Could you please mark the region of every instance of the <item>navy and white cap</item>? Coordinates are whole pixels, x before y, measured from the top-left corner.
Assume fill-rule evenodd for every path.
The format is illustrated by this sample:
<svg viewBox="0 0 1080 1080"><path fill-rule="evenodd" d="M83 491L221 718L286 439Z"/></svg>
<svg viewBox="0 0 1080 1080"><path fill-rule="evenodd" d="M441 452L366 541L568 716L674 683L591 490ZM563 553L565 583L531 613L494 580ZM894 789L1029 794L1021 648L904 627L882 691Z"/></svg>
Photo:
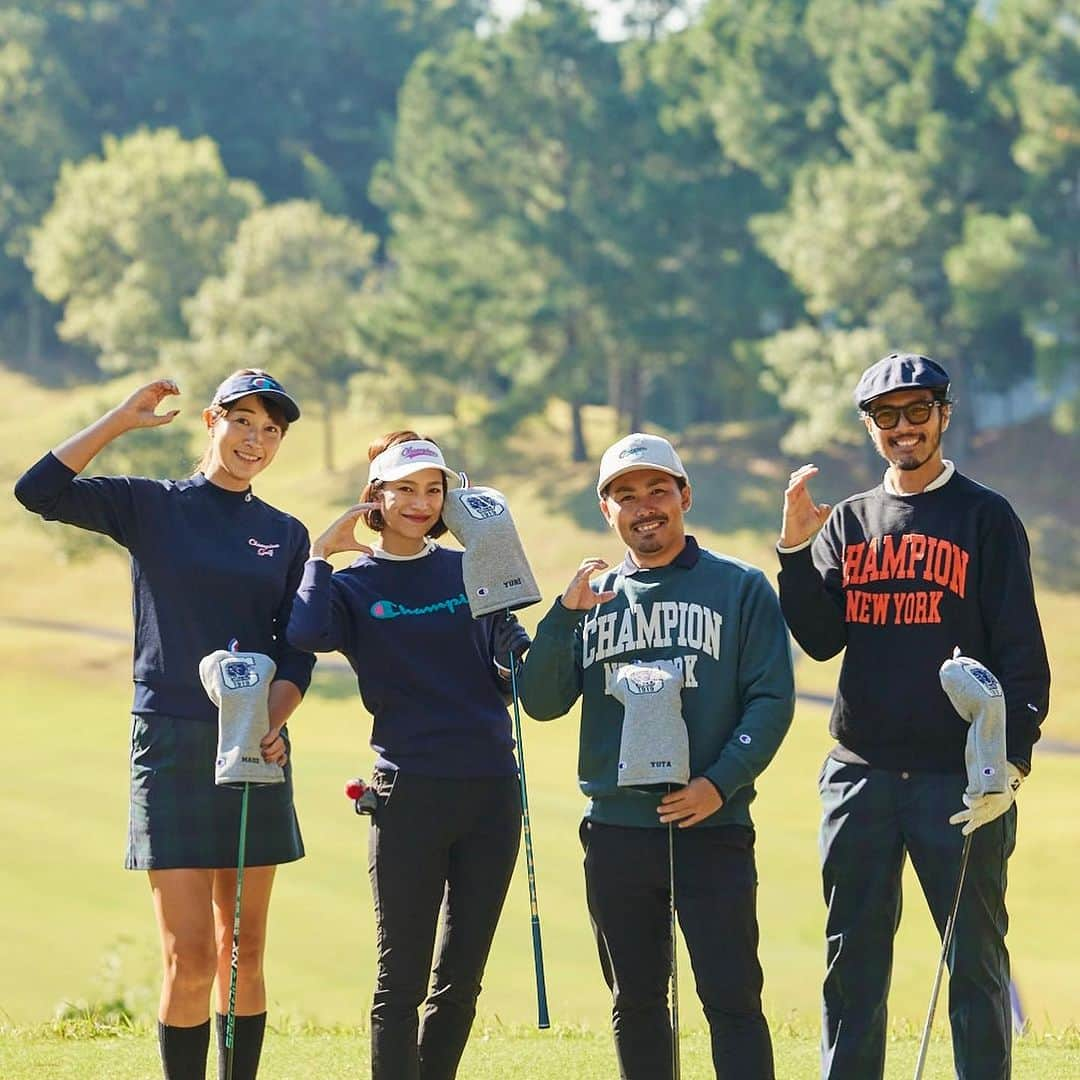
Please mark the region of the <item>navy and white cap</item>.
<svg viewBox="0 0 1080 1080"><path fill-rule="evenodd" d="M262 372L254 374L236 374L224 380L216 390L211 401L211 405L227 405L253 393L272 398L279 403L286 419L290 423L297 421L301 417L300 409L296 402L284 389L278 381Z"/></svg>
<svg viewBox="0 0 1080 1080"><path fill-rule="evenodd" d="M948 374L941 365L924 355L892 353L873 364L861 376L854 393L855 405L861 410L873 399L890 392L907 389L928 389L948 394L950 379Z"/></svg>
<svg viewBox="0 0 1080 1080"><path fill-rule="evenodd" d="M429 468L438 469L446 475L449 487L456 488L462 485L462 477L447 466L440 448L429 440L418 439L405 441L391 445L372 460L369 466L368 483L378 481L387 482L401 479L416 472Z"/></svg>
<svg viewBox="0 0 1080 1080"><path fill-rule="evenodd" d="M641 433L633 433L616 442L605 451L601 459L596 492L601 499L606 487L618 476L633 470L651 468L688 480L688 475L676 451L669 441L659 436Z"/></svg>

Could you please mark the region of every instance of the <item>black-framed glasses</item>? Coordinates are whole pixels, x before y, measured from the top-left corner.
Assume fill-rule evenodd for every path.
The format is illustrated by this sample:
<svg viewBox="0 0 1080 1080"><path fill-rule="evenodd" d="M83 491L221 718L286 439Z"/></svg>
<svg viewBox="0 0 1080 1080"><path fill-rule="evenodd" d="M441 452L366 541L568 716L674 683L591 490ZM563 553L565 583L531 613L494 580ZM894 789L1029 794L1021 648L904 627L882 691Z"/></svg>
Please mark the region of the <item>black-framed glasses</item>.
<svg viewBox="0 0 1080 1080"><path fill-rule="evenodd" d="M870 417L879 429L888 430L895 428L899 423L901 415L912 425L924 425L930 418L934 409L952 404L949 400L935 399L930 401L916 401L903 406L882 406L875 409L864 410L864 414Z"/></svg>

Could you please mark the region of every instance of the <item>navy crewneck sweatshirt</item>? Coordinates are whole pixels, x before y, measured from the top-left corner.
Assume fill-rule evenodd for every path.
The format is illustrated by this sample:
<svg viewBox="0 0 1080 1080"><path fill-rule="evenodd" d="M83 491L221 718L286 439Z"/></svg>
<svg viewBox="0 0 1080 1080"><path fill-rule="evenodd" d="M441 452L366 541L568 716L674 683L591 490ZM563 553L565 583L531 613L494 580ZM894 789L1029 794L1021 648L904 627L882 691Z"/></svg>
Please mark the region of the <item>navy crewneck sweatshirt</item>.
<svg viewBox="0 0 1080 1080"><path fill-rule="evenodd" d="M379 767L438 777L474 777L514 775L516 771L508 711L493 665L492 633L498 614L472 619L464 589L461 552L436 546L429 554L405 561L362 556L348 567L333 573L329 563L315 558L307 562L287 630L292 645L315 652L341 651L355 671L362 700L373 718L371 741Z"/></svg>
<svg viewBox="0 0 1080 1080"><path fill-rule="evenodd" d="M840 745L833 755L887 769L915 769L940 772L963 771L967 724L952 707L939 682L939 668L956 648L986 665L1002 683L1006 698L1008 757L1027 764L1049 706L1050 672L1031 579L1029 543L1022 524L1003 496L956 472L942 486L916 494L893 494L881 485L846 499L835 507L811 546L780 554L780 600L791 631L808 655L823 661L845 650L829 729Z"/></svg>
<svg viewBox="0 0 1080 1080"><path fill-rule="evenodd" d="M231 492L209 482L202 473L178 481L134 477L81 477L49 452L20 478L15 489L16 498L28 509L42 516L106 535L129 550L131 557L134 621L134 713L144 715L160 714L216 724L217 711L201 684L197 668L201 658L236 639L242 649L265 653L277 662L276 680L288 680L306 692L315 659L286 643L284 632L309 545L306 528L297 519L261 501L250 492Z"/></svg>

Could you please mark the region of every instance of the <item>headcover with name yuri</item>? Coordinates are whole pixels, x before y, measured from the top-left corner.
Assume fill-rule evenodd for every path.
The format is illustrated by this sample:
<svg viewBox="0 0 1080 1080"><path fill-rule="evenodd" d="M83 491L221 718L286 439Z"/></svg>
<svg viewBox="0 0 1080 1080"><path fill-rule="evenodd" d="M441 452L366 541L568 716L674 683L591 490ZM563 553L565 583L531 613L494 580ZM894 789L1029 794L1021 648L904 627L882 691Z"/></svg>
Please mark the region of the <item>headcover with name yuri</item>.
<svg viewBox="0 0 1080 1080"><path fill-rule="evenodd" d="M477 617L499 611L516 610L538 602L542 595L528 562L504 495L491 487L464 486L447 492L442 514L443 521L464 548L462 567L466 596L473 616Z"/></svg>

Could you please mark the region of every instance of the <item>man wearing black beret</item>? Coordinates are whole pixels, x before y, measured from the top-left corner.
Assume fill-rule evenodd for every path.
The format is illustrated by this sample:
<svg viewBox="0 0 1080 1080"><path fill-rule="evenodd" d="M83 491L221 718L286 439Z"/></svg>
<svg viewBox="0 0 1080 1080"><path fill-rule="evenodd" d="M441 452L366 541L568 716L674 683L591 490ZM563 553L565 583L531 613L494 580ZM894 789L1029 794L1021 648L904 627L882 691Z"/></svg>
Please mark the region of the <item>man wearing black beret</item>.
<svg viewBox="0 0 1080 1080"><path fill-rule="evenodd" d="M867 431L888 466L881 483L832 507L814 502L807 485L819 469L807 464L792 473L785 495L780 542L780 599L785 618L802 649L819 661L845 651L829 729L836 740L818 779L823 808L820 842L827 921L827 969L823 990L822 1075L830 1080L872 1080L883 1076L893 941L901 910L901 872L909 855L940 934L944 931L956 890L965 835L972 841L948 962L954 1061L958 1080L1008 1080L1011 1067L1010 981L1005 900L1007 862L1016 838L1015 792L1030 769L1031 751L1048 708L1050 674L1033 590L1028 539L1021 523L1004 497L962 475L941 453L952 409L947 371L926 356L892 353L863 372L853 397ZM952 707L939 682L939 668L956 646L996 674L1005 690L1009 787L1005 795L966 796L965 747L967 724Z"/></svg>

